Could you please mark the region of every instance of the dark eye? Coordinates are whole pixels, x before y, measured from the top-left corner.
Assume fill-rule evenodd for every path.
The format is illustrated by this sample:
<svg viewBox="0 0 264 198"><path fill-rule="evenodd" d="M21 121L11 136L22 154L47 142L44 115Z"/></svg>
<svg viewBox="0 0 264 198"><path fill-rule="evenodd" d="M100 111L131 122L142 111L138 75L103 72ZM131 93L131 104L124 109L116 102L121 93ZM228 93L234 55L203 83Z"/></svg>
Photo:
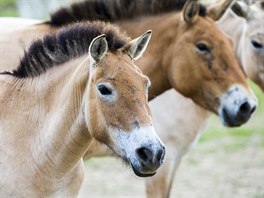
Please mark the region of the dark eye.
<svg viewBox="0 0 264 198"><path fill-rule="evenodd" d="M210 52L210 50L206 44L202 43L197 43L199 44L196 44L197 49L202 52Z"/></svg>
<svg viewBox="0 0 264 198"><path fill-rule="evenodd" d="M252 40L251 43L253 47L258 49L263 48L263 45L260 43L254 40Z"/></svg>
<svg viewBox="0 0 264 198"><path fill-rule="evenodd" d="M104 85L98 85L97 88L102 95L111 95L112 93L111 89L110 89Z"/></svg>

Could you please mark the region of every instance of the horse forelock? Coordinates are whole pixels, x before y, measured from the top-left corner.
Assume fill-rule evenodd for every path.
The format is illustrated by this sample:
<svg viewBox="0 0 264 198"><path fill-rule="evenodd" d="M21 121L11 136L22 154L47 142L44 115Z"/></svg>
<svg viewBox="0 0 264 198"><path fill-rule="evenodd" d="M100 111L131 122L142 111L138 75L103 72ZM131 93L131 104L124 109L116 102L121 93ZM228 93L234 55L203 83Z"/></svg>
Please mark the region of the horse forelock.
<svg viewBox="0 0 264 198"><path fill-rule="evenodd" d="M13 75L20 78L31 77L37 76L43 73L48 69L52 67L60 65L74 58L77 58L88 53L89 46L93 38L102 34L106 34L106 39L108 43L108 50L114 52L128 43L128 39L125 34L121 33L118 28L109 24L101 22L94 22L90 23L86 23L80 23L74 24L64 28L55 34L46 35L43 39L40 39L33 42L29 48L24 54L17 69L13 71Z"/></svg>
<svg viewBox="0 0 264 198"><path fill-rule="evenodd" d="M186 0L168 0L164 1L154 0L139 0L135 1L131 0L114 0L110 1L104 0L90 0L88 1L80 2L72 4L71 6L66 8L62 8L55 12L51 15L51 19L49 23L53 26L60 26L74 22L82 21L87 20L100 20L114 22L119 20L123 20L130 19L142 16L156 15L161 14L167 12L178 11L182 10ZM199 16L206 16L206 7L200 4Z"/></svg>

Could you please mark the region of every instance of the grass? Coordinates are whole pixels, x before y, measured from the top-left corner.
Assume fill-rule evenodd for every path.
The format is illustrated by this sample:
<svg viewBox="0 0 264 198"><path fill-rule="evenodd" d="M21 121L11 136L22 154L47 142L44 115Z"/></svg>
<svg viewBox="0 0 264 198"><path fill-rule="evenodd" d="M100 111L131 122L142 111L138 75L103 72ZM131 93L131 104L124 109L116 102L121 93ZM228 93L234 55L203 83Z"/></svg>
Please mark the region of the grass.
<svg viewBox="0 0 264 198"><path fill-rule="evenodd" d="M18 16L17 11L16 4L16 0L0 0L0 16L3 17L1 16L9 17L11 16L16 17Z"/></svg>

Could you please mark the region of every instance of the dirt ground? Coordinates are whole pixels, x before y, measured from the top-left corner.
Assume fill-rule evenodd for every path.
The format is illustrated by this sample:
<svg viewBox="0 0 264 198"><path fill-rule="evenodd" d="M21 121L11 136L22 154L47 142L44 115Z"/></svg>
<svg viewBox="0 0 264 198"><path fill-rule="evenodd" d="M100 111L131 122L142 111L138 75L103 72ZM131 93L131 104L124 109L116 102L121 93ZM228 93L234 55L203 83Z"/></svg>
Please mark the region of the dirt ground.
<svg viewBox="0 0 264 198"><path fill-rule="evenodd" d="M212 140L198 143L186 156L183 160L176 174L172 191L171 198L264 198L264 153L263 136L256 134L246 138L240 137L228 137L216 138ZM120 160L109 157L107 158L94 158L86 163L86 172L85 181L80 194L79 198L146 198L145 193L144 180L135 176L129 168L122 164Z"/></svg>

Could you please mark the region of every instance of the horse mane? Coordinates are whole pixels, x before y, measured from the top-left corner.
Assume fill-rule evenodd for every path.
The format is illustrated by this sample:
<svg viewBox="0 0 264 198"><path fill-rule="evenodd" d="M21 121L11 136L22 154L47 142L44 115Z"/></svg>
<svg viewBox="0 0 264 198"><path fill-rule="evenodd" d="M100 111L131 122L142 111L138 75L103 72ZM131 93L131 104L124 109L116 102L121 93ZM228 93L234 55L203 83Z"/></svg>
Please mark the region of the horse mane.
<svg viewBox="0 0 264 198"><path fill-rule="evenodd" d="M46 35L43 39L40 39L33 42L28 50L24 54L17 69L12 72L13 75L20 78L30 77L34 77L39 75L43 73L48 69L52 67L60 65L74 58L76 58L88 53L89 46L92 40L97 36L104 34L106 35L106 39L108 43L108 47L110 51L114 52L128 43L128 39L125 34L121 32L118 28L108 23L100 22L87 22L85 23L76 23L62 29L55 34Z"/></svg>
<svg viewBox="0 0 264 198"><path fill-rule="evenodd" d="M74 3L69 7L62 8L52 14L51 15L51 19L48 23L53 26L63 26L63 25L75 22L87 20L101 20L105 21L114 22L120 20L130 19L142 16L154 15L161 14L167 12L178 11L182 10L186 0L167 0L165 1L157 0L98 0L87 0L83 2ZM206 16L206 7L200 4L200 16Z"/></svg>

